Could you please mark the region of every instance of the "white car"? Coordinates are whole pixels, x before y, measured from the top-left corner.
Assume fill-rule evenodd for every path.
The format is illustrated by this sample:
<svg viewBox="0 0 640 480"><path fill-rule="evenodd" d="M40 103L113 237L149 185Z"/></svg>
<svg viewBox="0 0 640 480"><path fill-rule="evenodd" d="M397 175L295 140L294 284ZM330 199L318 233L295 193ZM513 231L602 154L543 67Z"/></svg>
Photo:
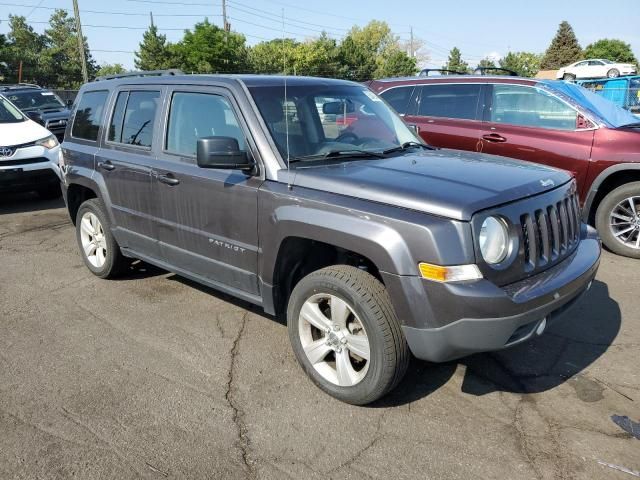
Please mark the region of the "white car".
<svg viewBox="0 0 640 480"><path fill-rule="evenodd" d="M61 195L60 182L60 169L58 163L60 148L58 141L54 135L46 129L23 114L16 106L0 95L0 192L36 191L42 198L56 198Z"/></svg>
<svg viewBox="0 0 640 480"><path fill-rule="evenodd" d="M617 63L604 59L591 59L580 61L559 69L556 75L557 79L570 80L589 78L615 78L626 75L635 75L637 72L637 68L634 64Z"/></svg>

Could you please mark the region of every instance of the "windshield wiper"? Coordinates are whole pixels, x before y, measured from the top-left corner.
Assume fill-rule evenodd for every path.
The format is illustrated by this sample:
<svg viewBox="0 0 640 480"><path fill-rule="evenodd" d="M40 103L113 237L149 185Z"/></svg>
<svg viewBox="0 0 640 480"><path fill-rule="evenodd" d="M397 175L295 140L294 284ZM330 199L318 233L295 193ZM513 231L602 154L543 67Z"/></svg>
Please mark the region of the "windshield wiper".
<svg viewBox="0 0 640 480"><path fill-rule="evenodd" d="M402 144L402 145L384 150L382 152L383 155L400 151L404 151L408 149L417 147L429 150L435 149L434 148L425 144L413 141L409 141Z"/></svg>
<svg viewBox="0 0 640 480"><path fill-rule="evenodd" d="M359 149L342 149L338 150L331 150L323 154L319 154L296 157L290 159L290 163L302 161L322 159L331 159L338 158L357 157L384 158L383 154L377 152Z"/></svg>

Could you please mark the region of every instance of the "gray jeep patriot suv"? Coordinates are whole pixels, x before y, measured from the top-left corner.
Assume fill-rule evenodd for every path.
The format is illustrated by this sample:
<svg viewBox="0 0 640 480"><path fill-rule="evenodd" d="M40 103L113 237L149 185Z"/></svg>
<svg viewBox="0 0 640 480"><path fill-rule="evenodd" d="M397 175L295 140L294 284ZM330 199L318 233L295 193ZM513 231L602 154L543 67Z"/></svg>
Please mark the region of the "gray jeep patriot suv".
<svg viewBox="0 0 640 480"><path fill-rule="evenodd" d="M588 289L599 265L600 243L595 231L580 221L575 182L567 173L549 167L482 154L433 149L423 144L383 100L361 85L352 82L315 78L266 76L160 75L115 78L88 83L80 89L62 147L63 191L85 264L96 275L105 279L123 272L128 259L140 259L262 307L268 314L285 314L293 351L308 376L325 392L353 405L370 403L392 389L404 377L410 354L439 363L476 352L505 348L541 334L552 320Z"/></svg>

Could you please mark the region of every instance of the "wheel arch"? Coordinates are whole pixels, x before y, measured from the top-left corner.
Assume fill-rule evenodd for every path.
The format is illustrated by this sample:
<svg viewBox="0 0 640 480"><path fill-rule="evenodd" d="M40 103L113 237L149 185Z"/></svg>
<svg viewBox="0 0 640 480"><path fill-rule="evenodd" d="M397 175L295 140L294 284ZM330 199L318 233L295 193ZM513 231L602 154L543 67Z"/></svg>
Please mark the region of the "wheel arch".
<svg viewBox="0 0 640 480"><path fill-rule="evenodd" d="M75 226L77 213L82 203L93 198L99 198L98 189L89 182L76 182L66 185L66 200L67 208L72 222Z"/></svg>
<svg viewBox="0 0 640 480"><path fill-rule="evenodd" d="M263 256L261 264L261 277L263 284L272 290L269 300L274 301L267 310L281 312L292 289L301 278L312 271L331 265L344 264L356 266L367 271L382 281L381 272L389 272L399 274L416 274L417 266L413 260L408 247L399 233L389 226L342 214L292 206L279 207L276 212L277 221L271 234L265 236L268 240L263 246Z"/></svg>
<svg viewBox="0 0 640 480"><path fill-rule="evenodd" d="M616 165L609 167L599 174L593 182L586 199L583 211L583 220L590 225L595 225L595 215L598 207L606 195L616 188L630 182L640 181L640 163L627 163Z"/></svg>

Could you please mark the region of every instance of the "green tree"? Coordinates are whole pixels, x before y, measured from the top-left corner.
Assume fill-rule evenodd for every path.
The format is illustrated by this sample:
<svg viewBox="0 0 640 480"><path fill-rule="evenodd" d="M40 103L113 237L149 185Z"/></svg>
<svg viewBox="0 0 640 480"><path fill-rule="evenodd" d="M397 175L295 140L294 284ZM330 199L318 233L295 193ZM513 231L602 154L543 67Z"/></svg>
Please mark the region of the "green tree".
<svg viewBox="0 0 640 480"><path fill-rule="evenodd" d="M385 76L405 75L409 72L415 72L416 68L415 59L411 59L402 49L398 38L393 35L388 25L384 22L373 20L363 28L354 26L338 46L338 58L341 65L338 72L338 76L358 81L362 81Z"/></svg>
<svg viewBox="0 0 640 480"><path fill-rule="evenodd" d="M142 41L139 46L139 50L135 52L135 56L134 63L137 70L154 70L171 68L170 47L167 43L165 35L159 34L156 26L152 23L147 31L144 32Z"/></svg>
<svg viewBox="0 0 640 480"><path fill-rule="evenodd" d="M193 30L186 30L181 41L171 46L170 51L173 57L170 61L185 72L204 73L220 72L225 73L239 73L247 70L248 54L245 37L235 32L227 32L206 20L196 24Z"/></svg>
<svg viewBox="0 0 640 480"><path fill-rule="evenodd" d="M477 68L495 68L496 66L495 62L491 59L487 57L482 59L481 59L477 66Z"/></svg>
<svg viewBox="0 0 640 480"><path fill-rule="evenodd" d="M636 64L638 61L633 53L630 44L618 39L601 39L587 46L584 51L584 58L602 58L617 62L632 63Z"/></svg>
<svg viewBox="0 0 640 480"><path fill-rule="evenodd" d="M403 51L395 47L389 47L382 54L377 57L377 68L375 72L375 77L378 78L404 76L408 76L415 75L417 71L416 59L409 56Z"/></svg>
<svg viewBox="0 0 640 480"><path fill-rule="evenodd" d="M58 9L50 16L49 28L45 30L44 35L46 46L40 54L41 78L46 78L48 85L64 88L77 88L83 83L82 68L82 58L78 45L78 36L74 19L70 17L65 10ZM95 62L92 58L86 38L83 38L88 75L92 79L97 69Z"/></svg>
<svg viewBox="0 0 640 480"><path fill-rule="evenodd" d="M2 58L7 64L7 73L5 82L17 82L20 62L22 62L22 82L36 83L40 81L41 72L40 55L46 44L44 37L36 32L30 25L28 25L24 16L19 16L9 15L9 31L7 35L7 44L5 48L6 60Z"/></svg>
<svg viewBox="0 0 640 480"><path fill-rule="evenodd" d="M293 66L294 53L298 48L300 43L293 39L275 39L268 41L263 41L250 48L248 52L248 63L253 72L261 74L282 74L285 70L285 61L287 66L287 73L294 74L294 64Z"/></svg>
<svg viewBox="0 0 640 480"><path fill-rule="evenodd" d="M534 77L539 71L542 58L541 55L529 52L509 52L499 61L500 67L514 71L520 76L527 77Z"/></svg>
<svg viewBox="0 0 640 480"><path fill-rule="evenodd" d="M450 51L447 63L444 68L448 70L464 73L469 72L469 65L462 58L461 51L457 47L453 47Z"/></svg>
<svg viewBox="0 0 640 480"><path fill-rule="evenodd" d="M582 51L575 34L571 26L566 20L560 23L556 34L546 52L541 62L541 69L546 70L558 69L564 66L571 64L580 59L582 55Z"/></svg>
<svg viewBox="0 0 640 480"><path fill-rule="evenodd" d="M122 64L117 63L113 64L103 63L99 68L96 73L96 77L108 75L113 75L125 73L126 71Z"/></svg>

